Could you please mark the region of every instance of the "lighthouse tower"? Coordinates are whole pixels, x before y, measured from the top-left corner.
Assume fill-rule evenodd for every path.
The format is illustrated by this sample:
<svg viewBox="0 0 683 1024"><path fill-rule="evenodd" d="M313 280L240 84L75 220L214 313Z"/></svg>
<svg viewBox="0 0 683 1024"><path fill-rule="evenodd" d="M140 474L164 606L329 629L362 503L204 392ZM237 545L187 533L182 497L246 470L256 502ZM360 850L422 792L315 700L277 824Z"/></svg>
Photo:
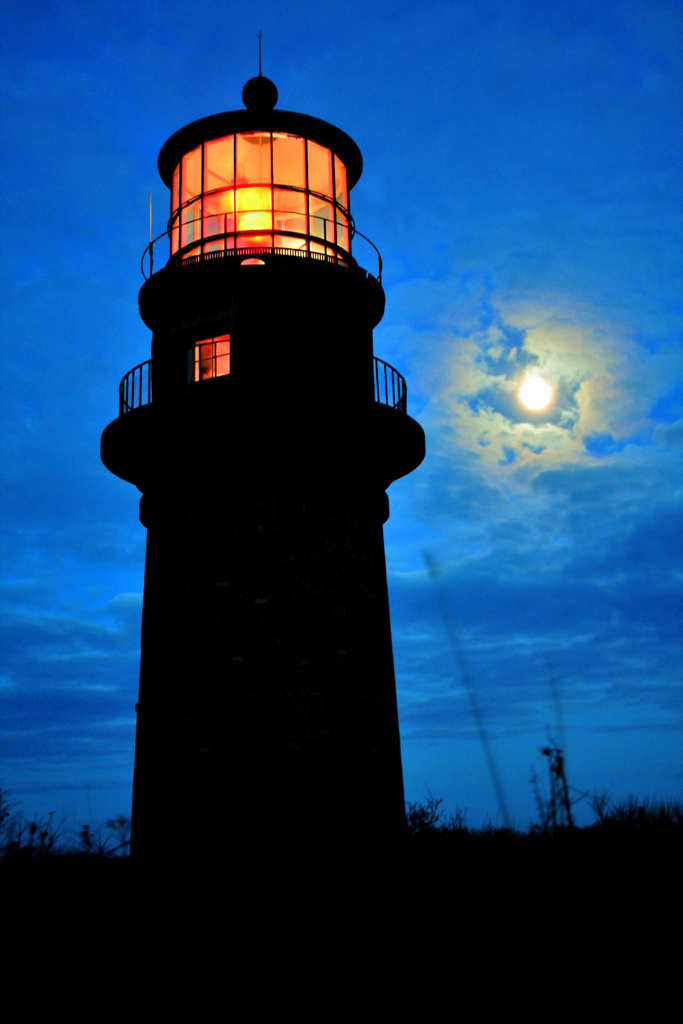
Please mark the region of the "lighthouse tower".
<svg viewBox="0 0 683 1024"><path fill-rule="evenodd" d="M373 354L373 329L384 313L381 265L364 270L351 255L355 229L348 195L363 171L360 150L345 132L312 116L275 109L277 89L261 74L243 87L244 109L201 118L176 132L160 150L159 172L171 195L164 264L159 239L146 252L139 304L142 320L152 330L151 359L129 371L119 385L119 415L102 433L102 458L108 469L141 490L140 516L147 538L133 805L133 855L142 860L174 847L209 855L245 840L399 836L405 824L401 762L383 538L389 484L418 467L424 456L424 431L407 413L407 384L401 374Z"/></svg>

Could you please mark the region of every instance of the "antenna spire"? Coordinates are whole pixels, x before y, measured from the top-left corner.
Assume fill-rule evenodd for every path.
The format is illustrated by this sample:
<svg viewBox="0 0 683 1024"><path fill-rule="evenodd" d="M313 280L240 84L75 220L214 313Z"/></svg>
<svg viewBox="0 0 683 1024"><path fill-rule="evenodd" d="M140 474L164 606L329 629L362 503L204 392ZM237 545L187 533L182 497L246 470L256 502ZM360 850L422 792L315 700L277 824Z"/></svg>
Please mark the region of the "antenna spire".
<svg viewBox="0 0 683 1024"><path fill-rule="evenodd" d="M261 61L262 59L262 32L261 30L257 33L257 37L259 41L259 77L263 76L262 75Z"/></svg>

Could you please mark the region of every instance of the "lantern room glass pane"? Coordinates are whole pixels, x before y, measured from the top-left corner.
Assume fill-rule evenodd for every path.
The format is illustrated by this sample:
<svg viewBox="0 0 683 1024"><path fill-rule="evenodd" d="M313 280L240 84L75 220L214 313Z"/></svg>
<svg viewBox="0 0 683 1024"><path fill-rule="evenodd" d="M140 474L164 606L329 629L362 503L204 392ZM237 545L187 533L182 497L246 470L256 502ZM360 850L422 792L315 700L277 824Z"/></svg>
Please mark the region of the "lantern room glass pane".
<svg viewBox="0 0 683 1024"><path fill-rule="evenodd" d="M316 143L308 140L308 189L316 191L332 198L332 155L330 151Z"/></svg>
<svg viewBox="0 0 683 1024"><path fill-rule="evenodd" d="M305 140L299 137L273 133L273 179L274 183L305 187Z"/></svg>
<svg viewBox="0 0 683 1024"><path fill-rule="evenodd" d="M310 210L310 234L319 238L322 238L330 242L334 242L335 236L335 230L332 213L332 204L313 196L309 196Z"/></svg>
<svg viewBox="0 0 683 1024"><path fill-rule="evenodd" d="M179 164L174 170L172 182L172 194L171 211L172 213L179 208L179 188L180 166Z"/></svg>
<svg viewBox="0 0 683 1024"><path fill-rule="evenodd" d="M305 193L281 189L274 189L274 210L275 230L292 231L307 234L306 199Z"/></svg>
<svg viewBox="0 0 683 1024"><path fill-rule="evenodd" d="M236 249L251 248L272 248L273 244L273 238L272 234L265 234L256 233L247 235L238 235L236 239Z"/></svg>
<svg viewBox="0 0 683 1024"><path fill-rule="evenodd" d="M234 193L231 189L220 192L215 192L203 198L203 236L229 233L235 231L234 208Z"/></svg>
<svg viewBox="0 0 683 1024"><path fill-rule="evenodd" d="M308 246L306 239L297 237L290 235L275 235L275 239L274 242L275 248L284 248L292 250L297 250L306 251Z"/></svg>
<svg viewBox="0 0 683 1024"><path fill-rule="evenodd" d="M204 166L204 192L220 188L232 188L234 184L234 135L214 140L205 143Z"/></svg>
<svg viewBox="0 0 683 1024"><path fill-rule="evenodd" d="M201 223L201 202L197 201L182 211L181 218L181 247L184 247L199 239Z"/></svg>
<svg viewBox="0 0 683 1024"><path fill-rule="evenodd" d="M181 202L183 204L197 195L201 194L201 145L183 157L182 164Z"/></svg>
<svg viewBox="0 0 683 1024"><path fill-rule="evenodd" d="M337 202L341 204L344 208L348 210L348 193L346 167L336 154L334 158L335 178L335 198Z"/></svg>
<svg viewBox="0 0 683 1024"><path fill-rule="evenodd" d="M240 134L236 135L236 184L265 184L271 182L271 158L270 133L258 132Z"/></svg>
<svg viewBox="0 0 683 1024"><path fill-rule="evenodd" d="M271 230L273 225L272 202L272 189L265 187L256 187L236 189L237 225L237 231Z"/></svg>
<svg viewBox="0 0 683 1024"><path fill-rule="evenodd" d="M172 254L178 251L179 245L179 225L180 227L179 215L176 215L174 219L171 231L171 250Z"/></svg>
<svg viewBox="0 0 683 1024"><path fill-rule="evenodd" d="M336 213L336 238L337 244L345 250L349 252L349 235L347 218L337 208Z"/></svg>

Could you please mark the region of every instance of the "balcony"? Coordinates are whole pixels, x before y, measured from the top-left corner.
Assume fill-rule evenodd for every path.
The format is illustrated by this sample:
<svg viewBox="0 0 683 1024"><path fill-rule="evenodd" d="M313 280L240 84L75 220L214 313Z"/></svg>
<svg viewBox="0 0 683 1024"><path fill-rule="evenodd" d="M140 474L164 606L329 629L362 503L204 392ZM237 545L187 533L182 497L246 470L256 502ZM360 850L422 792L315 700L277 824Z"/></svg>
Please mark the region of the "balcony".
<svg viewBox="0 0 683 1024"><path fill-rule="evenodd" d="M243 264L264 262L263 256L290 256L336 265L344 268L359 266L355 258L337 243L337 223L321 217L311 218L316 224L310 229L315 233L295 232L282 227L276 232L271 230L235 231L234 218L212 215L184 226L193 228L194 240L174 252L164 266L178 268L210 260L227 259ZM155 246L158 253L160 240L172 237L170 228L151 241L141 257L141 270L146 281L155 273ZM350 225L351 238L364 240L374 251L373 259L376 263L376 273L365 272L381 285L382 277L382 260L379 251L372 241L360 232L351 220Z"/></svg>
<svg viewBox="0 0 683 1024"><path fill-rule="evenodd" d="M394 409L403 414L407 414L407 387L405 379L396 369L377 357L373 357L373 379L374 401ZM152 359L135 367L124 376L119 385L119 417L152 402L153 386Z"/></svg>

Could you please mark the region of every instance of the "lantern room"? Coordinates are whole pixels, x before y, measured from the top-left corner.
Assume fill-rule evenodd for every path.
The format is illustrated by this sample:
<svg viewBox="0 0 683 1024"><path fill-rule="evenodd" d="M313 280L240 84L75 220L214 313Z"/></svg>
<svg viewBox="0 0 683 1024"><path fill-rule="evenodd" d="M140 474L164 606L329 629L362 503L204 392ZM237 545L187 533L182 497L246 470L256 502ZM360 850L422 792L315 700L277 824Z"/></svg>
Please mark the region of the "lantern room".
<svg viewBox="0 0 683 1024"><path fill-rule="evenodd" d="M218 253L251 256L258 257L258 250L287 255L306 255L341 262L350 261L351 243L355 230L349 207L349 192L362 173L362 157L354 141L337 127L317 118L289 111L274 110L278 91L272 82L260 75L246 83L242 95L247 109L205 117L184 127L166 142L159 156L159 172L172 193L168 229L171 263L195 261Z"/></svg>
<svg viewBox="0 0 683 1024"><path fill-rule="evenodd" d="M231 134L205 141L184 154L174 167L172 179L170 231L172 256L182 259L233 249L283 249L322 253L342 259L350 253L349 203L346 165L338 153L310 138L278 131L250 131Z"/></svg>

